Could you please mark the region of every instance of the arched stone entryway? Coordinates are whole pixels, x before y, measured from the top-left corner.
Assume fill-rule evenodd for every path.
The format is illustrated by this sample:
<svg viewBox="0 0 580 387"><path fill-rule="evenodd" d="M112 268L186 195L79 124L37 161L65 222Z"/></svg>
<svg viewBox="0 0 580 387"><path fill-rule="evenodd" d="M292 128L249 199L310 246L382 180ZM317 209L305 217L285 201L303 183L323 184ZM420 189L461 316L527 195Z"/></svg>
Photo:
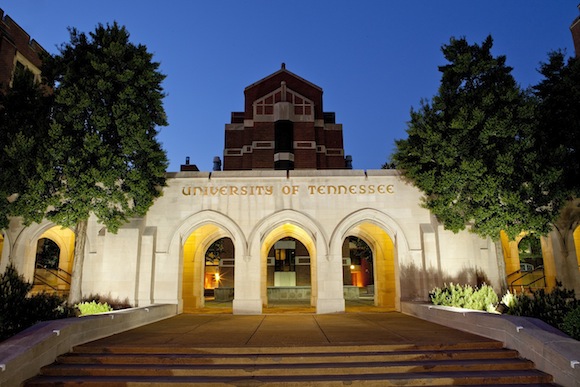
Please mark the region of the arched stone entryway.
<svg viewBox="0 0 580 387"><path fill-rule="evenodd" d="M304 214L293 210L282 210L261 220L252 231L248 239L248 255L244 257L243 264L236 267L236 297L234 301L234 313L258 314L262 312L262 306L268 304L267 267L267 254L277 241L289 237L297 240L304 245L308 252L310 259L311 287L310 305L315 306L317 313L328 313L344 311L344 300L342 296L342 274L340 264L340 254L336 258L328 256L327 239L324 230L317 222ZM239 283L238 278L245 278L244 283Z"/></svg>
<svg viewBox="0 0 580 387"><path fill-rule="evenodd" d="M228 236L225 230L214 224L206 224L194 229L185 241L183 248L182 294L183 306L183 312L191 312L196 309L203 308L205 304L204 291L206 287L206 252L213 243L222 238Z"/></svg>
<svg viewBox="0 0 580 387"><path fill-rule="evenodd" d="M345 239L352 236L362 239L370 247L373 257L374 285L374 305L383 308L398 310L400 306L400 286L398 266L398 256L408 254L408 245L400 227L387 214L371 209L364 209L354 213L343 219L334 232L331 239L331 251L341 250Z"/></svg>
<svg viewBox="0 0 580 387"><path fill-rule="evenodd" d="M303 299L308 293L310 296L309 304L315 307L315 302L317 290L316 283L312 280L315 276L317 259L316 250L313 238L303 229L295 224L289 223L285 223L278 226L272 230L265 236L261 251L261 270L262 274L261 299L265 307L271 299ZM298 243L306 248L308 253L309 265L309 274L310 284L300 283L301 287L297 289L296 276L297 270L294 261L293 267L288 267L288 271L276 271L276 263L270 264L269 252L273 249L276 249L276 244L287 243ZM285 274L294 274L294 282L291 276L282 276ZM284 258L288 260L298 258L289 256ZM268 281L269 277L275 277L279 274L278 278L271 278L274 281ZM295 250L295 246L291 249L277 249L280 250ZM269 275L269 268L274 270Z"/></svg>
<svg viewBox="0 0 580 387"><path fill-rule="evenodd" d="M378 225L369 222L365 222L356 225L348 231L348 236L354 236L363 240L371 248L372 254L374 273L374 305L384 308L396 309L396 299L395 264L394 245L389 235Z"/></svg>
<svg viewBox="0 0 580 387"><path fill-rule="evenodd" d="M230 218L214 211L203 211L186 219L176 231L170 243L169 256L177 249L180 253L178 267L166 267L167 272L175 271L178 277L175 289L178 293L179 312L189 312L204 307L205 303L204 291L206 282L206 253L213 243L223 238L227 238L232 247L234 253L233 262L228 262L232 271L236 270L235 266L241 261L246 250L245 239L241 230ZM234 283L229 285L235 288L235 274L231 272L231 278ZM156 295L156 299L170 296L160 293Z"/></svg>
<svg viewBox="0 0 580 387"><path fill-rule="evenodd" d="M13 263L18 272L23 275L27 281L34 282L38 245L39 240L44 239L49 239L58 246L59 253L58 262L52 281L55 289L65 293L70 287L70 278L72 271L74 256L75 233L70 229L61 227L49 222L44 222L41 224L28 227L11 242L10 246L4 246L4 249L9 249L12 251L4 251L3 256L7 262L7 256L18 257ZM90 242L87 241L87 248Z"/></svg>

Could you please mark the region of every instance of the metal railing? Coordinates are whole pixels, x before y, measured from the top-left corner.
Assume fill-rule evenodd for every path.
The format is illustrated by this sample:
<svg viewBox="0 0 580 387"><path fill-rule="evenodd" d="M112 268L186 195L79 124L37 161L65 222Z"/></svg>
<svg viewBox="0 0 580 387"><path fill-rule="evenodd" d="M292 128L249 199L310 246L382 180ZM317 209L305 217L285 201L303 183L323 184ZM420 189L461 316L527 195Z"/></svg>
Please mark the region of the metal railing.
<svg viewBox="0 0 580 387"><path fill-rule="evenodd" d="M521 291L529 291L541 289L546 287L545 275L544 274L544 267L540 265L532 271L522 272L522 270L518 270L512 273L510 273L507 277L509 281L509 278L518 275L520 276L510 281L509 286L510 292L514 293L518 287ZM531 286L541 281L543 282L538 286Z"/></svg>
<svg viewBox="0 0 580 387"><path fill-rule="evenodd" d="M67 292L71 282L72 274L60 268L55 269L40 265L36 264L36 269L34 275L34 285L42 285L48 287L58 294ZM67 290L58 287L64 284Z"/></svg>

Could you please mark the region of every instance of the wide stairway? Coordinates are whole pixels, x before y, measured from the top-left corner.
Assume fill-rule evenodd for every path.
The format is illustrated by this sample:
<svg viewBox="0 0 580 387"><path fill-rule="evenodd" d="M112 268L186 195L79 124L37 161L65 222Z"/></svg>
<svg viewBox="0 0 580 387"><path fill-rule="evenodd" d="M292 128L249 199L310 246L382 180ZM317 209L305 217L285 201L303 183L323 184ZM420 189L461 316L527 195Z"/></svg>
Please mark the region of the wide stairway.
<svg viewBox="0 0 580 387"><path fill-rule="evenodd" d="M42 369L41 374L25 383L27 387L40 386L186 386L416 386L463 385L521 385L544 386L551 385L552 377L535 369L532 362L520 358L517 352L503 348L501 342L484 341L472 343L461 343L446 345L381 345L345 346L213 348L205 347L143 346L76 346L71 353L59 357L55 363Z"/></svg>

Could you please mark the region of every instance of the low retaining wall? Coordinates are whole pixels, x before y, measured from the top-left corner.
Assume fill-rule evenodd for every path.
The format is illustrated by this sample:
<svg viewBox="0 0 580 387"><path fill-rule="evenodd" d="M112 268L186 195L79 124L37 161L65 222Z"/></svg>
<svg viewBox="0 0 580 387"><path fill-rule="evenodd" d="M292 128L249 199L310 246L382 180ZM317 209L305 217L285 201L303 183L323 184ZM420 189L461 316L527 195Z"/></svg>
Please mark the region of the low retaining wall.
<svg viewBox="0 0 580 387"><path fill-rule="evenodd" d="M153 305L147 307L127 309L108 313L77 318L70 318L39 323L31 327L0 344L0 386L18 386L25 380L38 374L41 367L53 363L57 356L71 351L74 346L82 344L167 318L177 314L177 305Z"/></svg>
<svg viewBox="0 0 580 387"><path fill-rule="evenodd" d="M401 302L401 312L435 323L503 342L505 347L519 351L521 356L534 362L536 368L553 376L555 383L565 386L580 386L580 342L571 338L540 320L533 318L494 314L472 310L458 308L437 306L423 303Z"/></svg>

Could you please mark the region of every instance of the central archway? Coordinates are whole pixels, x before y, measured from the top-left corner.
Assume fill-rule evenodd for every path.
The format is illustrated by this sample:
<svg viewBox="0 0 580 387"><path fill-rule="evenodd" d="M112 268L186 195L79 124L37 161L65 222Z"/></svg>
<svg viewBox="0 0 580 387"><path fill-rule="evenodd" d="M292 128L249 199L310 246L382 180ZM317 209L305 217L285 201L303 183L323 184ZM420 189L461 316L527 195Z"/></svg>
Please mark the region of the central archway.
<svg viewBox="0 0 580 387"><path fill-rule="evenodd" d="M261 259L261 297L263 306L267 306L275 287L279 293L286 291L287 297L282 294L282 298L291 299L290 293L294 295L294 299L300 298L299 293L291 292L292 288L297 289L296 283L287 282L280 278L281 282L269 281L268 268L273 266L269 264L269 253L278 244L282 241L292 242L291 239L295 240L301 245L305 247L308 253L310 270L310 290L308 286L303 286L299 289L305 294L309 294L309 302L311 306L315 306L317 290L315 278L316 278L316 249L314 239L301 227L292 223L283 223L274 228L266 235L262 244L260 255ZM278 277L283 279L283 276Z"/></svg>

